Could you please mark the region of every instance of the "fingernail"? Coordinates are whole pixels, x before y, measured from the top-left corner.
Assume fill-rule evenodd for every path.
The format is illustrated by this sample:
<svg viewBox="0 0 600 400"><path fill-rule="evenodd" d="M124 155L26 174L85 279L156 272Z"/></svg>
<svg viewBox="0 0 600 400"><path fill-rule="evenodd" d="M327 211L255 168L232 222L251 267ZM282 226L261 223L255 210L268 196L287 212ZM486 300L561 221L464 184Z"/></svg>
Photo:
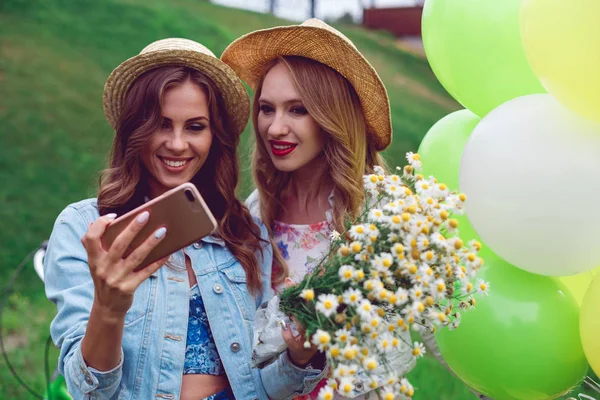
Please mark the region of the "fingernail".
<svg viewBox="0 0 600 400"><path fill-rule="evenodd" d="M157 239L159 239L163 237L166 233L167 229L164 227L162 227L155 231L154 237Z"/></svg>
<svg viewBox="0 0 600 400"><path fill-rule="evenodd" d="M115 213L108 213L110 214L106 214L105 217L107 219L110 221L114 220L117 216L117 214Z"/></svg>
<svg viewBox="0 0 600 400"><path fill-rule="evenodd" d="M141 224L145 223L148 220L149 216L149 212L147 211L143 211L137 218L137 222Z"/></svg>

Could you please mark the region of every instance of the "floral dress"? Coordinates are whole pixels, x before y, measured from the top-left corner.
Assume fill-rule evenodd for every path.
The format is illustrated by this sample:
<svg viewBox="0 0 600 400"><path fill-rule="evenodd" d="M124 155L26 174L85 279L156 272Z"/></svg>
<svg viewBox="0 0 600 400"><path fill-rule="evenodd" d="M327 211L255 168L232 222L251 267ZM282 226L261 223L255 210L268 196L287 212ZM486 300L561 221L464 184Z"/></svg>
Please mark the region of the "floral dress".
<svg viewBox="0 0 600 400"><path fill-rule="evenodd" d="M274 242L277 246L288 266L289 272L289 278L295 283L299 283L303 279L305 275L312 272L329 251L330 243L329 237L331 230L330 225L328 221L324 221L306 225L288 224L278 221L274 221L272 228ZM274 288L277 293L283 288L282 287ZM273 266L276 271L278 266Z"/></svg>

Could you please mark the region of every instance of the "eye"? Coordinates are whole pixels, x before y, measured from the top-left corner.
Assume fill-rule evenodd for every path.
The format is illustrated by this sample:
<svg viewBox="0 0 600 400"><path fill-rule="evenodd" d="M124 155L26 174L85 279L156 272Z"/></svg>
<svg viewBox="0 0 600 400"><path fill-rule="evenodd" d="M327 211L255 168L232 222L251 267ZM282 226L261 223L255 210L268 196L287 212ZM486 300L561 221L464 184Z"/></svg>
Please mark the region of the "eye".
<svg viewBox="0 0 600 400"><path fill-rule="evenodd" d="M304 115L308 114L308 112L306 108L302 106L295 106L290 109L290 110L293 114L298 115Z"/></svg>
<svg viewBox="0 0 600 400"><path fill-rule="evenodd" d="M205 124L195 123L197 124L192 124L188 126L188 129L194 132L200 132L206 129L206 125Z"/></svg>
<svg viewBox="0 0 600 400"><path fill-rule="evenodd" d="M272 113L274 111L273 107L264 104L260 106L260 111L265 114Z"/></svg>

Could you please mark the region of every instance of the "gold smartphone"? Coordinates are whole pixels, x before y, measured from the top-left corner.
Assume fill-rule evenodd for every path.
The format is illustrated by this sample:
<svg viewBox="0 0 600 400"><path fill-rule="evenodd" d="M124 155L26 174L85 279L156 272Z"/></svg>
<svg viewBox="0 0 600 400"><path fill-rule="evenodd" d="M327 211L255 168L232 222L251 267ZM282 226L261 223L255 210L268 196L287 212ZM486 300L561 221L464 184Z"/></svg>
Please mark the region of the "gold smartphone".
<svg viewBox="0 0 600 400"><path fill-rule="evenodd" d="M149 211L149 219L143 228L133 239L124 255L125 258L159 228L166 227L167 231L166 236L147 256L136 270L140 269L195 242L212 233L217 228L217 222L195 186L188 182L168 191L135 209L114 220L107 228L102 237L103 248L108 249L119 235L137 215L144 211Z"/></svg>

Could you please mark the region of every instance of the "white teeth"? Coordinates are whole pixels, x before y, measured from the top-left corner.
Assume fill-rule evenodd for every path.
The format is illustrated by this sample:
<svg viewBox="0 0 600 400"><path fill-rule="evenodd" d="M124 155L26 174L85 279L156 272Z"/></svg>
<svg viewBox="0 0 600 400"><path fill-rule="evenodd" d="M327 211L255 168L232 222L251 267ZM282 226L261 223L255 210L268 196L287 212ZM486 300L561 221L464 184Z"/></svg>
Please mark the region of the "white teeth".
<svg viewBox="0 0 600 400"><path fill-rule="evenodd" d="M174 161L161 158L161 161L167 165L167 166L174 167L181 167L189 162L187 161Z"/></svg>
<svg viewBox="0 0 600 400"><path fill-rule="evenodd" d="M273 147L277 150L285 150L293 147L293 145L277 145L273 144Z"/></svg>

